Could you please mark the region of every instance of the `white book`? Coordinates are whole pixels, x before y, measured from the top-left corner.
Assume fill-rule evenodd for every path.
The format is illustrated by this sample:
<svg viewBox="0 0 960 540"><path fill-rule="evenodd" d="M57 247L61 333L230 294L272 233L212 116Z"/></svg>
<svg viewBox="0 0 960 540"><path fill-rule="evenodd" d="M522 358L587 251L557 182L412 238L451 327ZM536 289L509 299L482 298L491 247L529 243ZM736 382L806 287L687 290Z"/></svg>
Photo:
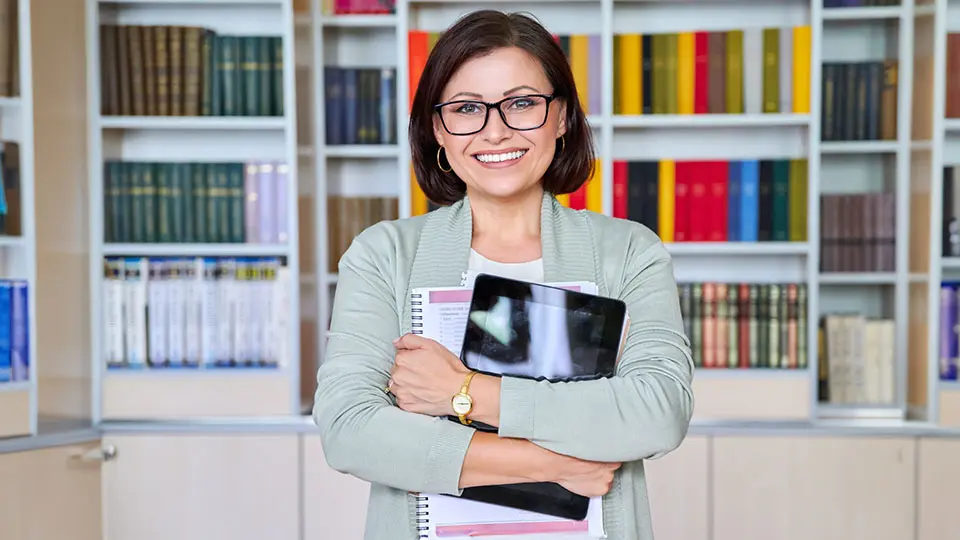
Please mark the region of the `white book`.
<svg viewBox="0 0 960 540"><path fill-rule="evenodd" d="M587 540L604 537L602 513L602 497L590 498L586 520L580 521L439 494L419 494L420 502L428 507L421 509L425 538L432 539L438 538L453 539L492 535L521 538L525 540ZM437 341L456 355L460 355L472 297L472 284L475 276L465 276L466 287L415 288L411 292L411 317L412 333ZM596 284L587 282L565 282L547 284L590 294L597 294Z"/></svg>
<svg viewBox="0 0 960 540"><path fill-rule="evenodd" d="M204 322L203 315L203 306L205 289L203 279L203 262L201 258L185 261L183 269L185 273L183 278L185 295L184 302L184 356L187 363L193 366L203 365L203 348L202 339Z"/></svg>
<svg viewBox="0 0 960 540"><path fill-rule="evenodd" d="M124 275L123 260L111 258L105 261L103 285L104 353L104 359L107 365L120 365L125 362L123 317L124 307Z"/></svg>
<svg viewBox="0 0 960 540"><path fill-rule="evenodd" d="M197 261L199 268L202 293L200 297L200 314L202 325L200 330L201 352L201 360L200 365L206 367L215 365L220 359L220 304L217 300L217 295L220 291L220 286L217 277L217 259L201 259Z"/></svg>
<svg viewBox="0 0 960 540"><path fill-rule="evenodd" d="M178 367L186 364L185 339L186 295L184 288L187 287L185 264L182 260L176 259L169 262L166 283L168 295L168 359L172 366Z"/></svg>
<svg viewBox="0 0 960 540"><path fill-rule="evenodd" d="M165 261L154 259L149 261L149 267L147 283L148 291L148 326L149 360L152 366L161 366L165 364L168 358L167 351L167 324L168 312L167 289L164 276Z"/></svg>
<svg viewBox="0 0 960 540"><path fill-rule="evenodd" d="M272 287L272 319L271 324L274 328L276 348L274 352L276 366L285 367L290 361L290 327L292 323L289 316L291 303L290 292L290 269L283 265L278 261L273 262L276 272L276 277Z"/></svg>
<svg viewBox="0 0 960 540"><path fill-rule="evenodd" d="M230 361L236 361L236 354L234 336L235 321L234 316L234 311L236 304L234 291L235 287L236 261L229 259L222 259L217 261L218 275L216 282L217 296L217 319L218 345L217 364L224 366L230 365Z"/></svg>
<svg viewBox="0 0 960 540"><path fill-rule="evenodd" d="M130 366L141 368L146 366L147 358L147 331L146 314L147 292L147 277L148 273L147 258L127 258L124 264L125 284L124 320L125 324L125 336L127 355L127 360Z"/></svg>

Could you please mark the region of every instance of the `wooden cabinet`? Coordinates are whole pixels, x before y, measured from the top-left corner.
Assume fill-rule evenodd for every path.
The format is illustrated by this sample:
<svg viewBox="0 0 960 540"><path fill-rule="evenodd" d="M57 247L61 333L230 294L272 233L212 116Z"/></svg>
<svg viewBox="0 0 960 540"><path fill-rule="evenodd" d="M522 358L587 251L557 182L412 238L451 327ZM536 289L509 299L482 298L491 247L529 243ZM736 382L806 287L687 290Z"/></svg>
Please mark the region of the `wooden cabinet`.
<svg viewBox="0 0 960 540"><path fill-rule="evenodd" d="M83 456L97 453L99 443L92 443L5 454L0 454L0 540L46 540L50 539L97 540L102 539L101 518L101 462L95 459L87 460Z"/></svg>
<svg viewBox="0 0 960 540"><path fill-rule="evenodd" d="M960 501L960 440L950 439L931 438L920 440L918 444L919 452L919 471L917 501L918 517L918 529L917 540L955 540L960 538L960 520L956 519L957 508Z"/></svg>
<svg viewBox="0 0 960 540"><path fill-rule="evenodd" d="M326 464L319 436L313 435L304 435L302 441L304 470L303 474L304 490L304 533L303 540L362 540L364 531L369 492L369 483L333 470Z"/></svg>
<svg viewBox="0 0 960 540"><path fill-rule="evenodd" d="M715 437L713 441L712 490L713 540L902 540L915 538L915 502L916 440L907 437L889 438L863 437L822 437L806 435L796 436Z"/></svg>
<svg viewBox="0 0 960 540"><path fill-rule="evenodd" d="M709 439L704 436L688 436L678 449L662 458L646 461L644 465L647 479L647 485L655 537L674 540L708 540L709 495L708 491L709 481Z"/></svg>
<svg viewBox="0 0 960 540"><path fill-rule="evenodd" d="M152 433L104 437L104 445L116 448L116 457L105 463L103 468L104 540L202 540L219 539L242 540L299 540L300 494L300 437L295 434L234 434Z"/></svg>

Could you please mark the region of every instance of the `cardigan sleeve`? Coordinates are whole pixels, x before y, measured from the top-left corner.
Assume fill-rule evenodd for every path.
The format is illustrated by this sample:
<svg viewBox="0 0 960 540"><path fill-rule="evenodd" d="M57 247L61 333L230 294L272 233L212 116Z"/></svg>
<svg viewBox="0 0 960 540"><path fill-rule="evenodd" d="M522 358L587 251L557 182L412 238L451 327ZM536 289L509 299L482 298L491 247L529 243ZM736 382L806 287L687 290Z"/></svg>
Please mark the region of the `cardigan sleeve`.
<svg viewBox="0 0 960 540"><path fill-rule="evenodd" d="M356 239L341 260L326 355L318 369L313 418L319 429L325 459L331 468L367 481L408 491L460 495L459 483L462 464L473 434L473 429L443 419L407 412L395 406L385 389L394 360L393 340L399 335L399 318L392 283L384 276L392 271L384 254L394 247L369 240L369 230Z"/></svg>
<svg viewBox="0 0 960 540"><path fill-rule="evenodd" d="M676 448L686 435L693 409L692 379L693 365L689 342L683 329L677 290L669 254L658 240L638 254L628 252L620 298L625 301L630 319L628 336L615 376L605 379L571 382L553 382L507 377L501 380L500 423L498 430L501 437L525 438L556 452L584 459L600 461L630 461L660 456Z"/></svg>

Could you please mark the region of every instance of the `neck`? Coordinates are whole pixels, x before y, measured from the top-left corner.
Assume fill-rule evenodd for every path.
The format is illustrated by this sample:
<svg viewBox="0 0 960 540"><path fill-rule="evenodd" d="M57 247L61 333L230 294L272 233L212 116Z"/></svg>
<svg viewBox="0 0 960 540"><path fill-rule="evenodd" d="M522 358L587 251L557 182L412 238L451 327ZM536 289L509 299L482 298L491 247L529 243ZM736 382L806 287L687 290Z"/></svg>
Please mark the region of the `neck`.
<svg viewBox="0 0 960 540"><path fill-rule="evenodd" d="M475 240L481 240L485 243L491 242L501 246L515 245L533 240L539 240L541 224L541 210L543 193L542 189L536 189L510 200L496 200L468 194L470 200L473 225L473 236Z"/></svg>

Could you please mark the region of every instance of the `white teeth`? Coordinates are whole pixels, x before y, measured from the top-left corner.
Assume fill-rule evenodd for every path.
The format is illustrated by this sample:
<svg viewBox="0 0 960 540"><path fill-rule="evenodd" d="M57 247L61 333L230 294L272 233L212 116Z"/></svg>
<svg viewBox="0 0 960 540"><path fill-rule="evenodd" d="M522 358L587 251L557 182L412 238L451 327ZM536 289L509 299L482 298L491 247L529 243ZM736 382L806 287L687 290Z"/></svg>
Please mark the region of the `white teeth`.
<svg viewBox="0 0 960 540"><path fill-rule="evenodd" d="M486 163L496 163L520 158L526 153L526 149L525 150L517 151L498 154L479 154L475 157L480 161Z"/></svg>

